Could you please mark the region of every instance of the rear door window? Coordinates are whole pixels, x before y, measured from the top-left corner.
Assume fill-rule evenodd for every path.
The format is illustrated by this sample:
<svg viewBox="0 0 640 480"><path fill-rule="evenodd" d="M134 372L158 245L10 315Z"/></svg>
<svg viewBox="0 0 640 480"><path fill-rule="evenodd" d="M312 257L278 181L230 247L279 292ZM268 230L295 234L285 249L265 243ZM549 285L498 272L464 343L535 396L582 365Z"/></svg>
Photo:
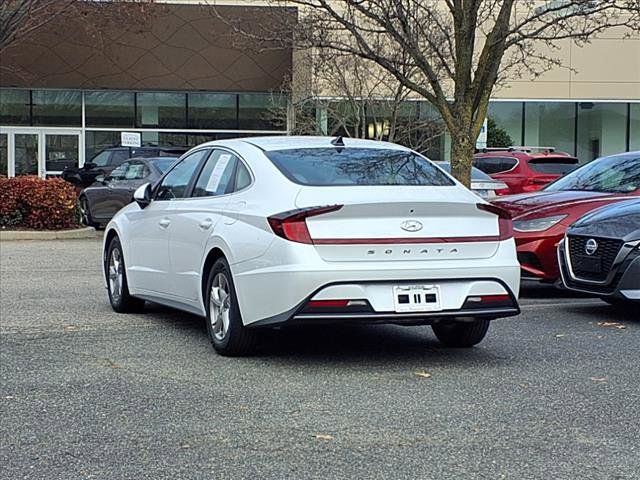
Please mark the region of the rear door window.
<svg viewBox="0 0 640 480"><path fill-rule="evenodd" d="M385 185L448 186L454 185L453 181L432 163L414 152L403 150L343 147L345 148L308 148L268 151L264 153L272 162L288 179L297 184L314 186Z"/></svg>
<svg viewBox="0 0 640 480"><path fill-rule="evenodd" d="M116 166L121 164L125 161L129 159L130 157L128 149L120 149L114 151L110 161L110 164Z"/></svg>
<svg viewBox="0 0 640 480"><path fill-rule="evenodd" d="M214 150L213 154L208 159L196 183L192 196L197 197L217 196L229 193L233 188L232 181L237 159L234 155L226 151L220 150Z"/></svg>
<svg viewBox="0 0 640 480"><path fill-rule="evenodd" d="M545 157L543 158L537 158L529 160L529 165L532 170L539 173L564 175L564 174L568 173L578 167L579 162L577 158L557 157Z"/></svg>

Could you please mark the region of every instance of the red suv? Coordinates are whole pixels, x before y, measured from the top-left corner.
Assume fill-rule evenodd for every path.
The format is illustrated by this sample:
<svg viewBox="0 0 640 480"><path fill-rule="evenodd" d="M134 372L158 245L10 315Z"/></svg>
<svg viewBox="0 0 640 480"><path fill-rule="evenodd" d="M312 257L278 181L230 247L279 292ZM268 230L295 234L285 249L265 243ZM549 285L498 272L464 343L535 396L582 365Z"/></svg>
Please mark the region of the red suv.
<svg viewBox="0 0 640 480"><path fill-rule="evenodd" d="M579 163L578 159L563 152L556 152L554 147L511 147L507 148L488 148L482 150L474 156L474 166L497 180L504 182L510 188L506 190L495 192L500 195L532 192L539 190L544 186L576 168Z"/></svg>

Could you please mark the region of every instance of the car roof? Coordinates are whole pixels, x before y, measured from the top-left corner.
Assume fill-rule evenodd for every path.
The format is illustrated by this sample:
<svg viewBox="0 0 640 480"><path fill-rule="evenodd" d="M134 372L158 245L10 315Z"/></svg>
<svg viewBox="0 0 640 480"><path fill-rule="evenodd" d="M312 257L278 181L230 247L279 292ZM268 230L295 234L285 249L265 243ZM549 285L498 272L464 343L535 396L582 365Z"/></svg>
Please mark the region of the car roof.
<svg viewBox="0 0 640 480"><path fill-rule="evenodd" d="M252 145L264 151L286 150L304 148L335 148L331 141L339 137L323 136L280 136L249 137L224 140L219 140L206 143L201 146L229 145L236 142L241 142ZM360 139L356 139L344 137L342 140L345 147L352 147L386 149L410 151L407 147L387 142Z"/></svg>
<svg viewBox="0 0 640 480"><path fill-rule="evenodd" d="M475 158L511 157L524 160L545 158L551 161L556 161L577 160L577 158L566 152L558 151L554 149L550 149L541 151L535 151L513 148L505 148L503 149L497 149L489 151L482 151L482 150L474 155Z"/></svg>

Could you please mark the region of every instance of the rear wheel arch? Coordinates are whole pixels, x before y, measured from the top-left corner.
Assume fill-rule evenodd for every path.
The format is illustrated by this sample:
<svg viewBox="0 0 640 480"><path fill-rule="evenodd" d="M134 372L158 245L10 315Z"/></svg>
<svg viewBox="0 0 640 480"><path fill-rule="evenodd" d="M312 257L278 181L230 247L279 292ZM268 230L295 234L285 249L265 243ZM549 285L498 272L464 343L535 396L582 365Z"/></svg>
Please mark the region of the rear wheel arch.
<svg viewBox="0 0 640 480"><path fill-rule="evenodd" d="M202 270L201 275L201 291L203 302L205 301L206 297L207 280L208 280L209 273L214 264L219 258L223 258L228 259L222 250L218 247L213 247L208 253L205 259Z"/></svg>

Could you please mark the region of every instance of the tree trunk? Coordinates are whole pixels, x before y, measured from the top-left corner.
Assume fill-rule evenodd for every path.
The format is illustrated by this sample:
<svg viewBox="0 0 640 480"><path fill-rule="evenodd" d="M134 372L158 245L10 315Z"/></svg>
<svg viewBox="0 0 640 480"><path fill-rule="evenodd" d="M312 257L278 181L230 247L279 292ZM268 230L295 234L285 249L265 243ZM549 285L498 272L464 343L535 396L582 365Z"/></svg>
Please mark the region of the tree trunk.
<svg viewBox="0 0 640 480"><path fill-rule="evenodd" d="M475 151L475 138L467 134L461 129L456 129L456 131L451 133L452 137L451 142L451 172L461 183L470 188L471 178L471 168Z"/></svg>

